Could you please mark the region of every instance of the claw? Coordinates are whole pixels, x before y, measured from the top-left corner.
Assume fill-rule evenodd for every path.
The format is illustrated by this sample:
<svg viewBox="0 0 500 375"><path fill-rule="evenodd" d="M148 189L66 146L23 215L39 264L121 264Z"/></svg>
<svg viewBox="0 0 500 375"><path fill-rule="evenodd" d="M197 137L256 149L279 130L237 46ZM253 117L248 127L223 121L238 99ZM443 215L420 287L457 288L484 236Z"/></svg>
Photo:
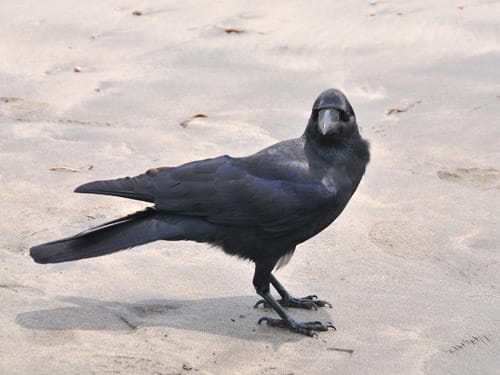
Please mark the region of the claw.
<svg viewBox="0 0 500 375"><path fill-rule="evenodd" d="M331 323L329 321L326 325L327 328L331 328L335 331L337 331L336 327Z"/></svg>
<svg viewBox="0 0 500 375"><path fill-rule="evenodd" d="M316 295L310 295L303 298L305 299L309 299L311 300L318 299L318 296Z"/></svg>
<svg viewBox="0 0 500 375"><path fill-rule="evenodd" d="M257 308L262 304L265 308L266 306L266 301L262 299L258 301L254 304L253 308Z"/></svg>
<svg viewBox="0 0 500 375"><path fill-rule="evenodd" d="M313 301L317 306L318 307L323 307L327 306L330 308L332 308L332 306L330 302L322 300L318 300L318 296L316 295L310 295L303 298L304 299L305 299Z"/></svg>
<svg viewBox="0 0 500 375"><path fill-rule="evenodd" d="M317 306L322 307L329 306L327 307L332 308L332 304L330 302L321 300L315 300L314 302Z"/></svg>
<svg viewBox="0 0 500 375"><path fill-rule="evenodd" d="M261 317L258 321L259 326L262 322L266 322L268 326L283 328L287 328L293 332L294 332L306 335L310 337L318 337L318 331L328 331L329 328L336 330L334 326L330 323L328 323L325 325L319 321L296 323L294 320L288 321L282 319L278 319L266 317Z"/></svg>
<svg viewBox="0 0 500 375"><path fill-rule="evenodd" d="M281 299L276 301L283 307L299 308L303 308L311 310L312 309L316 310L320 307L328 306L328 307L332 308L332 304L327 301L322 300L318 300L316 295L312 295L302 298L297 298L291 297L287 299ZM270 307L265 300L260 300L255 303L254 308L258 308L261 304L265 309Z"/></svg>

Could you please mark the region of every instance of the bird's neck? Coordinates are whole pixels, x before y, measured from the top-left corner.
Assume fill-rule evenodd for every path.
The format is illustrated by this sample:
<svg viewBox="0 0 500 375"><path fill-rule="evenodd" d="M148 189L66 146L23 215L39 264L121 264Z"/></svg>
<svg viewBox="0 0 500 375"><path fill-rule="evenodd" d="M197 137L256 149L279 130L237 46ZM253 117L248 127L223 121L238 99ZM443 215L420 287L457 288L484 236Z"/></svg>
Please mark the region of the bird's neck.
<svg viewBox="0 0 500 375"><path fill-rule="evenodd" d="M369 143L361 137L359 133L357 132L346 138L335 140L326 140L322 137L316 136L306 132L303 136L306 152L313 152L330 163L341 163L356 159L366 165L370 161Z"/></svg>

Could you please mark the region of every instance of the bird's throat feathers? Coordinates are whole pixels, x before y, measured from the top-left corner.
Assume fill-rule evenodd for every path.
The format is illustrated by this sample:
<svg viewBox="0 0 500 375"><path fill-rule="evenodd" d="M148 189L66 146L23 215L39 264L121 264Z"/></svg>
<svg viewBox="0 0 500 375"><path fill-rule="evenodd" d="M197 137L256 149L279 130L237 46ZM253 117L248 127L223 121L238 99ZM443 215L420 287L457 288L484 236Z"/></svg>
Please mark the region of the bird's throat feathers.
<svg viewBox="0 0 500 375"><path fill-rule="evenodd" d="M312 131L311 126L308 126L303 136L305 140L305 144L306 150L309 149L316 153L321 157L331 162L342 161L343 159L350 160L354 157L366 165L370 161L369 142L361 138L361 137L358 131L346 137L342 137L337 139L333 139L322 136L316 131Z"/></svg>

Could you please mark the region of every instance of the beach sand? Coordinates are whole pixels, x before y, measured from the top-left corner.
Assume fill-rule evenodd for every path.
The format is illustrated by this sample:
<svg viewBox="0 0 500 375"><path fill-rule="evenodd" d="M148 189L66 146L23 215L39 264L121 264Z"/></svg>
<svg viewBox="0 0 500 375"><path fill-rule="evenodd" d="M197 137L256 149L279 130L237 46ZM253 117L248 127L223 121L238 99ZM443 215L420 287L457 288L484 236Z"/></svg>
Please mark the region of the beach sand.
<svg viewBox="0 0 500 375"><path fill-rule="evenodd" d="M500 197L500 1L320 1L316 2L172 1L25 1L2 1L0 16L0 322L0 374L498 374L500 370ZM338 329L311 338L257 324L258 318L274 312L251 307L258 300L251 282L254 267L205 245L188 242L158 242L105 257L53 265L36 265L28 255L30 246L69 235L144 207L142 203L118 198L72 194L74 187L92 180L137 175L151 167L170 165L226 154L243 157L275 142L302 135L315 96L330 86L342 89L353 104L363 136L371 141L372 160L356 194L340 218L321 234L299 246L290 264L276 274L295 296L314 294L332 302L333 309L290 312L299 320L332 321Z"/></svg>

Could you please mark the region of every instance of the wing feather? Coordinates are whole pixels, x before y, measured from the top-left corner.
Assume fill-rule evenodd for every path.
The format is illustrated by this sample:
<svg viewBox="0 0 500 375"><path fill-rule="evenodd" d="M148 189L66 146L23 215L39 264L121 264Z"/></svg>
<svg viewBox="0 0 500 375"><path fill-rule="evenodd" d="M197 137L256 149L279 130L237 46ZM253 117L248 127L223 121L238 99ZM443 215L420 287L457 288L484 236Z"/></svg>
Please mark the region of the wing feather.
<svg viewBox="0 0 500 375"><path fill-rule="evenodd" d="M157 209L179 214L205 217L208 222L241 226L258 226L269 232L278 232L294 230L312 220L319 210L335 199L335 191L327 188L320 183L308 183L258 176L249 172L244 164L233 158L225 156L217 158L189 163L173 169L159 171L151 176L150 184Z"/></svg>

